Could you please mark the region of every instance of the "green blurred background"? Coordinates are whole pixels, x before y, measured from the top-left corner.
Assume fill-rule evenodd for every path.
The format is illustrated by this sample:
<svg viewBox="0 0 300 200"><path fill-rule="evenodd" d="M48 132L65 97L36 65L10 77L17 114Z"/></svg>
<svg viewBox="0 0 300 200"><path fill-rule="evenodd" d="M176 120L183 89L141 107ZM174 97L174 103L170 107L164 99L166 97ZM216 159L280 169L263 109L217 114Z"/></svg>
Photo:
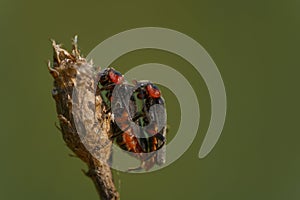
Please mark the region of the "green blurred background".
<svg viewBox="0 0 300 200"><path fill-rule="evenodd" d="M75 34L79 34L79 44L83 54L87 55L98 43L115 34L125 30L138 27L151 26L170 28L186 34L198 41L208 52L218 66L226 87L228 102L228 109L226 122L221 138L209 156L202 160L198 159L198 152L208 126L210 115L210 101L206 86L201 77L187 62L172 54L156 50L143 50L130 53L119 58L113 63L123 73L132 67L142 63L155 62L166 64L175 68L186 77L197 91L201 112L201 121L199 131L193 144L181 158L163 170L145 174L130 174L114 172L114 177L123 200L143 199L148 200L158 199L249 200L257 199L264 200L300 199L300 185L299 110L299 68L300 2L296 0L264 0L242 1L238 0L160 1L24 1L0 0L0 83L1 90L0 189L0 200L28 199L32 200L63 199L98 199L93 183L81 173L81 169L87 169L79 159L69 157L70 150L65 146L60 133L55 127L56 118L55 105L51 96L52 80L46 68L46 61L53 56L49 38L53 38L71 48L70 41ZM178 104L173 95L167 88L163 88L168 107L170 129L169 140L174 137L180 117Z"/></svg>

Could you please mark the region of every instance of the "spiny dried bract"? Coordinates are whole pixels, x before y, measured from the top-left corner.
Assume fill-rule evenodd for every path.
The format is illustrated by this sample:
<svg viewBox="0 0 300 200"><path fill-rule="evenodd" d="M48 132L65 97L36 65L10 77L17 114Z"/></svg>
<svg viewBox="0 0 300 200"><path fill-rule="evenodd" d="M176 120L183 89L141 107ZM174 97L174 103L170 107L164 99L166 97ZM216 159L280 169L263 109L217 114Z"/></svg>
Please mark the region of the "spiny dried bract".
<svg viewBox="0 0 300 200"><path fill-rule="evenodd" d="M53 41L52 44L54 52L53 61L53 68L48 61L48 68L50 73L54 79L54 88L51 93L55 100L58 117L63 138L69 148L82 160L89 166L89 173L86 174L93 180L101 199L119 199L119 195L114 185L110 168L108 164L108 160L111 154L111 147L112 143L109 137L110 127L110 118L105 115L104 116L102 98L95 98L94 90L95 88L95 80L90 73L93 69L92 63L87 61L81 56L77 46L77 36L73 41L73 48L71 54Z"/></svg>
<svg viewBox="0 0 300 200"><path fill-rule="evenodd" d="M53 66L52 68L49 60L48 67L50 73L54 79L54 87L52 91L52 95L56 102L56 106L64 139L69 148L80 158L86 162L90 162L92 156L90 152L91 149L96 149L104 143L106 144L110 142L108 135L105 142L99 141L101 140L100 135L95 133L94 130L98 129L98 133L104 131L99 127L95 127L96 122L91 121L95 115L95 99L93 81L94 81L93 77L84 75L87 73L93 68L91 64L87 62L85 58L81 57L77 45L77 37L75 37L71 53L64 49L53 40L52 39L52 44L54 52L53 61ZM105 153L99 151L93 155L103 158ZM99 116L101 119L101 109L99 109ZM101 101L97 105L101 107ZM74 90L76 93L75 97L73 94ZM85 142L83 145L83 138ZM104 148L100 149L103 151Z"/></svg>

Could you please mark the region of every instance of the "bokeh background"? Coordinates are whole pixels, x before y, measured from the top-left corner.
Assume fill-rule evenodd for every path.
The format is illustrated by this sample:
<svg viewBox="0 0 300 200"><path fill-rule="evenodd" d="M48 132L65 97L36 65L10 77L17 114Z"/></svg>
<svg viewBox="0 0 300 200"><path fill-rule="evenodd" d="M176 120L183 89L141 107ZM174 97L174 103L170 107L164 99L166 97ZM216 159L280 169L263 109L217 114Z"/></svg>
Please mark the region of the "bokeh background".
<svg viewBox="0 0 300 200"><path fill-rule="evenodd" d="M46 61L52 57L52 51L49 39L53 38L70 48L71 39L75 34L79 34L79 44L82 52L85 56L100 42L113 35L125 30L138 27L151 26L170 28L186 34L198 41L208 52L218 66L226 87L228 102L228 109L226 122L221 138L209 156L202 160L198 159L198 152L208 126L210 115L210 101L206 86L201 77L187 62L172 54L157 50L142 50L129 53L121 57L112 64L123 73L132 67L143 63L154 62L166 64L177 69L190 81L196 91L200 103L201 117L200 127L196 139L186 153L173 164L159 171L145 174L131 174L114 172L114 177L122 200L153 199L254 200L280 200L284 199L295 200L300 199L299 112L299 90L300 2L296 0L264 0L242 1L238 0L152 1L33 1L17 1L0 0L0 84L1 90L0 133L0 200L28 199L32 200L99 199L92 183L81 171L86 166L78 159L69 157L70 152L65 145L59 132L53 124L57 121L54 102L51 96L52 80L46 68ZM172 139L177 130L180 117L179 107L175 97L167 88L163 88L168 110L170 130L168 140Z"/></svg>

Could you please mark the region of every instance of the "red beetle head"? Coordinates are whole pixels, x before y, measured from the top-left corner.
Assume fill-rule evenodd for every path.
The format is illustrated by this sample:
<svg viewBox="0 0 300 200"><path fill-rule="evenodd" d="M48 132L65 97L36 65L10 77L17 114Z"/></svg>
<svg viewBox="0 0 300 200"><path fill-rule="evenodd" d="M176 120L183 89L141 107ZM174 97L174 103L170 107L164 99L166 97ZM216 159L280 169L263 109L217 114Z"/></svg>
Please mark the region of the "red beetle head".
<svg viewBox="0 0 300 200"><path fill-rule="evenodd" d="M146 89L150 97L155 98L159 98L161 95L161 93L157 86L154 85L150 83L146 86Z"/></svg>
<svg viewBox="0 0 300 200"><path fill-rule="evenodd" d="M111 69L108 74L109 76L110 81L117 84L121 83L123 81L123 77L122 74L117 71L113 69Z"/></svg>

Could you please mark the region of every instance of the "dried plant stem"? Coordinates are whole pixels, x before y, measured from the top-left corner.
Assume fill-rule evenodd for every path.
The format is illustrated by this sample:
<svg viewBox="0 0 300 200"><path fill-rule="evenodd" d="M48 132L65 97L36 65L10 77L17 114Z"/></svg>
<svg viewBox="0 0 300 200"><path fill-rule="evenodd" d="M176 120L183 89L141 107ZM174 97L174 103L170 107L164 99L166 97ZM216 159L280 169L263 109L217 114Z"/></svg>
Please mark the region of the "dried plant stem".
<svg viewBox="0 0 300 200"><path fill-rule="evenodd" d="M73 43L73 48L71 53L63 49L53 41L54 57L53 66L48 65L49 71L54 79L54 88L52 92L53 97L56 103L56 108L63 138L67 145L80 159L86 163L89 169L85 174L93 180L99 195L102 200L115 200L119 199L119 195L114 185L111 170L108 163L111 153L111 148L112 142L110 139L111 132L110 125L110 116L104 114L104 108L99 97L95 96L94 90L95 84L93 77L89 76L82 76L78 82L77 75L87 73L92 69L92 64L87 62L86 59L81 57L77 48L77 39L75 36ZM75 127L78 122L82 124L81 128ZM72 95L75 89L77 95ZM93 155L90 153L93 149ZM76 90L79 86L80 90ZM96 124L94 118L98 122Z"/></svg>

